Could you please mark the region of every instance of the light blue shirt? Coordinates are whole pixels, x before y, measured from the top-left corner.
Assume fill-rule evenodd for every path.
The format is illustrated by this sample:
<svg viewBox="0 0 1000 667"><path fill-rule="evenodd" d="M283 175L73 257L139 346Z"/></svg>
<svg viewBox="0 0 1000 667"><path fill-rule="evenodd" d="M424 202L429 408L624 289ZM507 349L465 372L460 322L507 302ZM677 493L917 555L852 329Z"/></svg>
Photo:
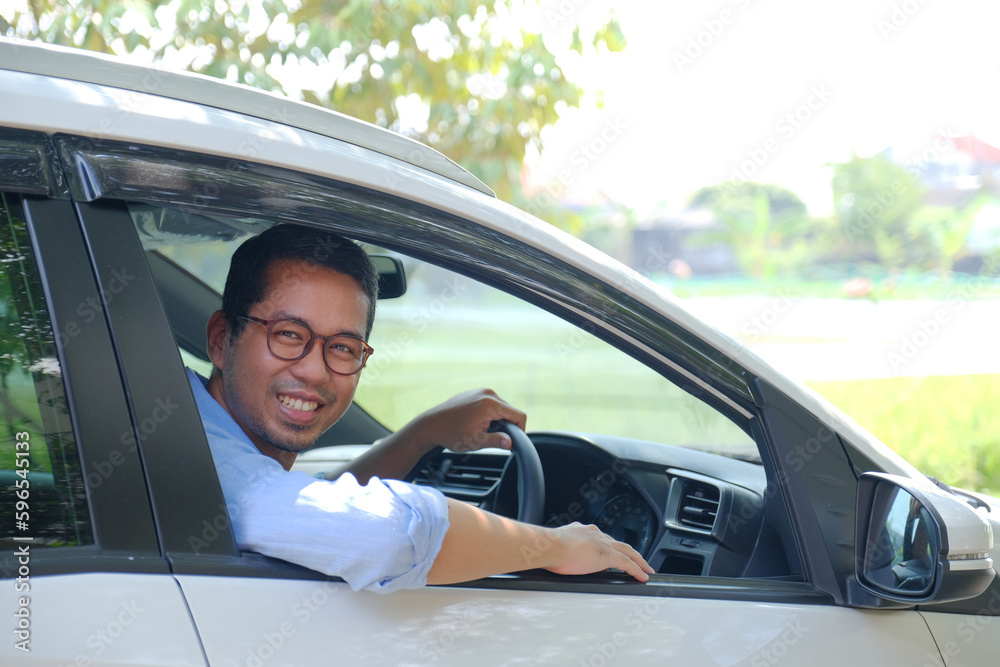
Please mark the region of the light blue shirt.
<svg viewBox="0 0 1000 667"><path fill-rule="evenodd" d="M205 429L222 488L238 547L294 563L343 579L355 590L364 589L383 592L423 586L449 525L447 501L439 491L398 481L374 478L362 487L352 474L344 474L335 481L319 480L304 472L286 471L277 461L261 453L223 407L205 389L205 379L188 369L188 376Z"/></svg>

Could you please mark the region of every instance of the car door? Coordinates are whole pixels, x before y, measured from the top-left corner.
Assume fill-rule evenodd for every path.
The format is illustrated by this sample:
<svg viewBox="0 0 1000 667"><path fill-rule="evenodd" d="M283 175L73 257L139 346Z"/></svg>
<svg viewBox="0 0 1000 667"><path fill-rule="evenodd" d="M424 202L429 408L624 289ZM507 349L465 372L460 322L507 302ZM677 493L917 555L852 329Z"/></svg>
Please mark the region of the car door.
<svg viewBox="0 0 1000 667"><path fill-rule="evenodd" d="M71 201L51 197L53 182L29 177L45 173L32 154L40 146L38 136L0 134L0 150L9 165L17 156L21 170L0 169L0 244L4 259L0 274L0 310L3 323L0 398L4 427L0 435L0 489L4 519L0 537L0 605L9 627L0 648L0 661L5 665L50 664L98 665L127 664L205 665L205 660L191 616L159 550L150 502L135 442L132 417L122 385L102 303L112 296L98 291Z"/></svg>
<svg viewBox="0 0 1000 667"><path fill-rule="evenodd" d="M852 638L852 648L876 662L918 663L937 651L922 619L916 612L865 611L838 606L822 577L833 577L823 541L806 554L813 560L799 581L661 576L648 585L632 585L612 575L576 578L530 574L495 577L468 585L428 588L383 596L349 590L345 583L251 554L204 553L205 548L232 540L218 497L203 489L186 492L184 501L195 518L177 516L177 504L160 499L170 492L169 476L158 470L147 470L152 502L168 549L166 554L195 621L209 664L308 664L330 660L371 664L464 664L487 655L493 662L605 664L612 660L651 662L669 660L731 664L840 664L844 656L835 650L846 636ZM277 196L267 202L245 198L256 171L254 165L214 167L210 160L170 153L174 183L189 184L148 195L153 198L194 201L199 193L186 189L211 175L218 209L198 203L198 213L224 215L233 222L250 218L268 221L267 205L275 205L274 222L285 217L277 211L299 209L295 196L342 203L327 219L313 210L310 222L371 239L390 240L397 230L373 224L386 216L387 198L343 189L337 184L268 169L261 190ZM151 409L156 397L181 396L182 367L162 336L146 339L149 331L169 332L170 324L145 278L135 283L136 291L107 305L132 396L142 393ZM83 227L105 269L98 274L105 290L112 286L115 260L138 261L143 249L124 196L112 193L107 199L79 204ZM176 448L194 455L204 440L193 437L181 445L165 437L166 428L150 429L140 441L140 450L173 469L173 477L202 474ZM114 156L116 188L124 193L146 180L157 151L128 149ZM115 153L116 146L102 146L99 155L84 150L76 154L77 164L88 164L90 176L101 177L103 160ZM444 213L424 209L419 215L447 228L435 240L470 231ZM163 352L163 363L152 373L145 366L150 351ZM400 204L393 212L399 223L410 207ZM157 446L176 455L157 459ZM774 494L774 503L786 503L784 492ZM186 402L177 414L191 415ZM145 323L141 329L131 329L135 319ZM474 247L469 262L481 256Z"/></svg>

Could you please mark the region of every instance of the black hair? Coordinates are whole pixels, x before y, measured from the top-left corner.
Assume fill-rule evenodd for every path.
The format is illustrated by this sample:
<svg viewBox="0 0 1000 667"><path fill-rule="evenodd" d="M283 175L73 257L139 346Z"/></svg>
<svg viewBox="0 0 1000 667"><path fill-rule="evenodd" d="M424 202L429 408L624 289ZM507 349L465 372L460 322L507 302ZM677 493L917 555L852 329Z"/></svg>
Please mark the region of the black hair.
<svg viewBox="0 0 1000 667"><path fill-rule="evenodd" d="M239 318L248 314L251 307L265 298L268 270L275 261L292 260L331 269L356 280L369 299L369 307L365 337L370 334L374 320L378 291L378 273L372 262L362 248L352 241L334 233L292 224L278 224L242 243L232 257L223 295L222 311L229 325L232 341L239 336L246 322Z"/></svg>

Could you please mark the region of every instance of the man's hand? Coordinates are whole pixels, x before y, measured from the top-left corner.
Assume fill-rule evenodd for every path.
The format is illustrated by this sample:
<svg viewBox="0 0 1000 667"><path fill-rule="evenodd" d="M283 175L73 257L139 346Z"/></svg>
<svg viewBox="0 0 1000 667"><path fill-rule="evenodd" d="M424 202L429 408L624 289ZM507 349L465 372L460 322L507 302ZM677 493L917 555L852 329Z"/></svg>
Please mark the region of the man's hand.
<svg viewBox="0 0 1000 667"><path fill-rule="evenodd" d="M463 453L491 447L495 448L510 449L512 444L509 434L489 431L491 423L502 420L510 421L524 431L526 424L526 414L503 401L492 389L479 389L462 393L421 414L399 432L408 431L408 436L428 444L424 452L435 446L441 446L456 452Z"/></svg>
<svg viewBox="0 0 1000 667"><path fill-rule="evenodd" d="M467 452L490 447L510 449L512 445L509 435L499 432L490 432L490 423L500 420L507 420L524 429L526 424L526 414L506 403L492 389L480 389L462 393L419 415L399 430L382 439L338 473L351 472L361 484L366 484L371 477L400 479L406 476L421 457L436 446L441 446L457 452Z"/></svg>
<svg viewBox="0 0 1000 667"><path fill-rule="evenodd" d="M556 537L564 545L567 554L563 561L544 568L558 574L586 574L612 568L621 570L642 582L647 581L653 570L632 546L616 541L594 525L584 525L575 522L552 530Z"/></svg>
<svg viewBox="0 0 1000 667"><path fill-rule="evenodd" d="M440 550L428 575L428 584L458 583L487 576L531 569L545 569L558 574L588 574L614 568L625 572L640 582L646 582L654 571L631 546L614 540L594 526L575 523L554 529L522 523L481 510L449 498L449 527Z"/></svg>

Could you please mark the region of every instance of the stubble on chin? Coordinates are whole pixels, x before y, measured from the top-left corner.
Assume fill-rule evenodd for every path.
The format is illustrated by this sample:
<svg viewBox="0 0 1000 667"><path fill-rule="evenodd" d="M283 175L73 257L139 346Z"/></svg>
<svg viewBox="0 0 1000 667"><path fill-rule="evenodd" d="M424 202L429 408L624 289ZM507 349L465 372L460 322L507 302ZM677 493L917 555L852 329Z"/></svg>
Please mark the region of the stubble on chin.
<svg viewBox="0 0 1000 667"><path fill-rule="evenodd" d="M305 442L300 442L297 440L279 439L267 430L263 428L255 429L255 433L266 443L277 450L297 454L307 450L315 444L315 438L311 438ZM287 425L286 427L293 431L305 432L309 429L296 425Z"/></svg>

